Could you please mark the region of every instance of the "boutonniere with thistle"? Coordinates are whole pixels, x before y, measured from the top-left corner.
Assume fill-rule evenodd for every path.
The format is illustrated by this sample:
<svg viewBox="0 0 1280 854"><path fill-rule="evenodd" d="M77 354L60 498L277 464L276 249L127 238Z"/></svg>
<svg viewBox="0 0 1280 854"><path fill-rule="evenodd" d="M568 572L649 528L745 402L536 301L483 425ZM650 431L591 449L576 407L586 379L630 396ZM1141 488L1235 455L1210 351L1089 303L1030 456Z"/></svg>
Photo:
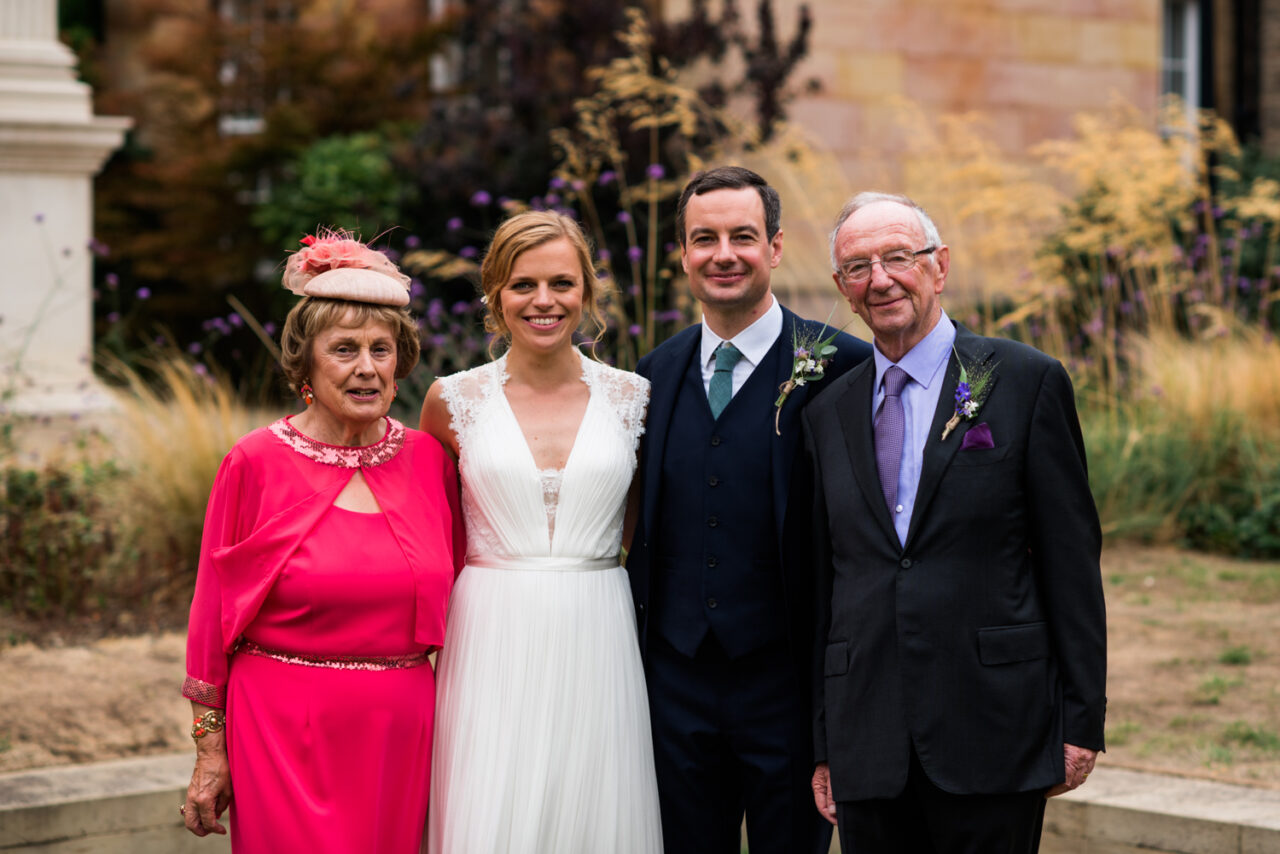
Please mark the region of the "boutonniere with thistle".
<svg viewBox="0 0 1280 854"><path fill-rule="evenodd" d="M940 441L945 441L953 430L963 421L970 420L975 417L985 402L991 387L996 365L976 365L967 363L952 346L960 369L958 385L955 394L955 407L953 415L946 423Z"/></svg>
<svg viewBox="0 0 1280 854"><path fill-rule="evenodd" d="M790 378L780 386L780 394L775 403L775 433L780 436L780 417L782 409L791 392L807 383L820 381L824 377L825 368L838 350L833 342L840 332L838 328L823 338L829 325L825 322L817 333L801 335L797 325L793 323L793 358Z"/></svg>

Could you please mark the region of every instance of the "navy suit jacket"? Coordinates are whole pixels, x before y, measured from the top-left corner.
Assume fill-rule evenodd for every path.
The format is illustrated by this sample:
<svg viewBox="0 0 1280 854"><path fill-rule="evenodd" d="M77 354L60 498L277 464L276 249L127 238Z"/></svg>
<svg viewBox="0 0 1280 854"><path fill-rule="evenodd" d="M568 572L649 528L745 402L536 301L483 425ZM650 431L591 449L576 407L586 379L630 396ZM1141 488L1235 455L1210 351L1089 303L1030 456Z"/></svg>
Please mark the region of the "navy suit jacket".
<svg viewBox="0 0 1280 854"><path fill-rule="evenodd" d="M1099 562L1101 535L1087 477L1085 452L1069 376L1058 361L1016 341L980 337L960 326L923 453L923 465L906 543L900 544L882 494L875 455L872 411L876 365L871 360L838 379L805 409L803 422L816 483L813 518L817 569L817 635L813 658L815 758L829 761L834 798L843 801L896 797L906 784L911 747L934 785L956 794L1012 793L1048 788L1064 779L1063 743L1101 750L1105 706L1106 626ZM942 440L944 426L953 413L959 370L956 354L968 365L994 365L994 384L976 416ZM968 431L985 422L995 446L963 448Z"/></svg>
<svg viewBox="0 0 1280 854"><path fill-rule="evenodd" d="M807 682L809 650L812 644L813 583L808 551L808 522L803 516L810 506L811 481L802 470L796 478L797 463L803 463L803 445L800 413L816 392L871 355L870 344L840 332L835 341L837 352L825 369L823 381L794 388L782 409L779 424L781 435L771 437L772 497L779 563L786 602L779 605L786 610L791 648L796 655L802 681ZM644 436L640 448L641 508L627 563L643 653L647 648L654 556L662 554L663 531L655 529L662 482L663 454L669 443L682 441L670 429L676 397L692 360L700 358L701 324L696 324L680 332L638 362L637 372L652 382ZM803 336L811 336L823 329L823 324L803 319L783 307L783 328L774 346L784 350L773 385L778 388L790 378L793 329ZM738 497L742 502L757 501L763 497L755 490L744 490Z"/></svg>

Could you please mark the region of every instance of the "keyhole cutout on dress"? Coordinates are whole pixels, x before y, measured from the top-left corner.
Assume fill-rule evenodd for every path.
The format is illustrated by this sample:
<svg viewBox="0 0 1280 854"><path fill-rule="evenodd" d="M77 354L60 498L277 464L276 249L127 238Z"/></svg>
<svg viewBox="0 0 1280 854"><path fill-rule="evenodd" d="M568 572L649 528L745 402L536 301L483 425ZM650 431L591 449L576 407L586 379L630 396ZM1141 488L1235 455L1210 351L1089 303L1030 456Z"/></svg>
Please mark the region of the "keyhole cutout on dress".
<svg viewBox="0 0 1280 854"><path fill-rule="evenodd" d="M547 394L530 390L516 390L514 397L508 393L509 386L504 385L503 392L508 408L521 434L541 485L547 522L549 548L554 543L555 521L559 492L565 470L575 447L591 401L591 388L583 381L574 392Z"/></svg>
<svg viewBox="0 0 1280 854"><path fill-rule="evenodd" d="M383 512L360 470L356 470L352 476L334 501L334 506L351 511L365 513L379 513Z"/></svg>

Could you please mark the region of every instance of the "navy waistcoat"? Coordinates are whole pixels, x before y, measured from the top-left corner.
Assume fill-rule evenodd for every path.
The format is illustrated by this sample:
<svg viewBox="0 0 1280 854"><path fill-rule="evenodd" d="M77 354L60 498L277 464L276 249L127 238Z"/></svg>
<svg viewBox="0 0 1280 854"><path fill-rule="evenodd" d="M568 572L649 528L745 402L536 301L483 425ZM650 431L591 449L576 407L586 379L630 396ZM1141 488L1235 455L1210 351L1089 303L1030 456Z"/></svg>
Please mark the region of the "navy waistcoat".
<svg viewBox="0 0 1280 854"><path fill-rule="evenodd" d="M786 628L772 487L773 403L778 393L769 380L776 375L780 348L773 346L716 421L711 415L696 350L675 402L663 464L658 526L663 531L662 552L656 556L651 618L655 629L679 651L691 657L709 632L734 659L770 643L786 643Z"/></svg>

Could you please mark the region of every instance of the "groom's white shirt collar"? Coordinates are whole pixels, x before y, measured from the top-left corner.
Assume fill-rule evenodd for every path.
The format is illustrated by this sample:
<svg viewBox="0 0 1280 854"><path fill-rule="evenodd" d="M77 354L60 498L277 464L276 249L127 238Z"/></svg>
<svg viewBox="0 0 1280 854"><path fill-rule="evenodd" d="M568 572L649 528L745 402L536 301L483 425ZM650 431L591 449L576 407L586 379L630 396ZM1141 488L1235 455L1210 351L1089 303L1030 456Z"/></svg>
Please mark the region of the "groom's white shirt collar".
<svg viewBox="0 0 1280 854"><path fill-rule="evenodd" d="M733 377L735 394L757 364L763 360L781 333L784 319L781 307L776 298L772 296L772 303L765 313L743 331L729 339L744 355L735 367ZM716 349L724 340L704 320L701 326L701 354L704 385L709 385L714 369L714 354Z"/></svg>

